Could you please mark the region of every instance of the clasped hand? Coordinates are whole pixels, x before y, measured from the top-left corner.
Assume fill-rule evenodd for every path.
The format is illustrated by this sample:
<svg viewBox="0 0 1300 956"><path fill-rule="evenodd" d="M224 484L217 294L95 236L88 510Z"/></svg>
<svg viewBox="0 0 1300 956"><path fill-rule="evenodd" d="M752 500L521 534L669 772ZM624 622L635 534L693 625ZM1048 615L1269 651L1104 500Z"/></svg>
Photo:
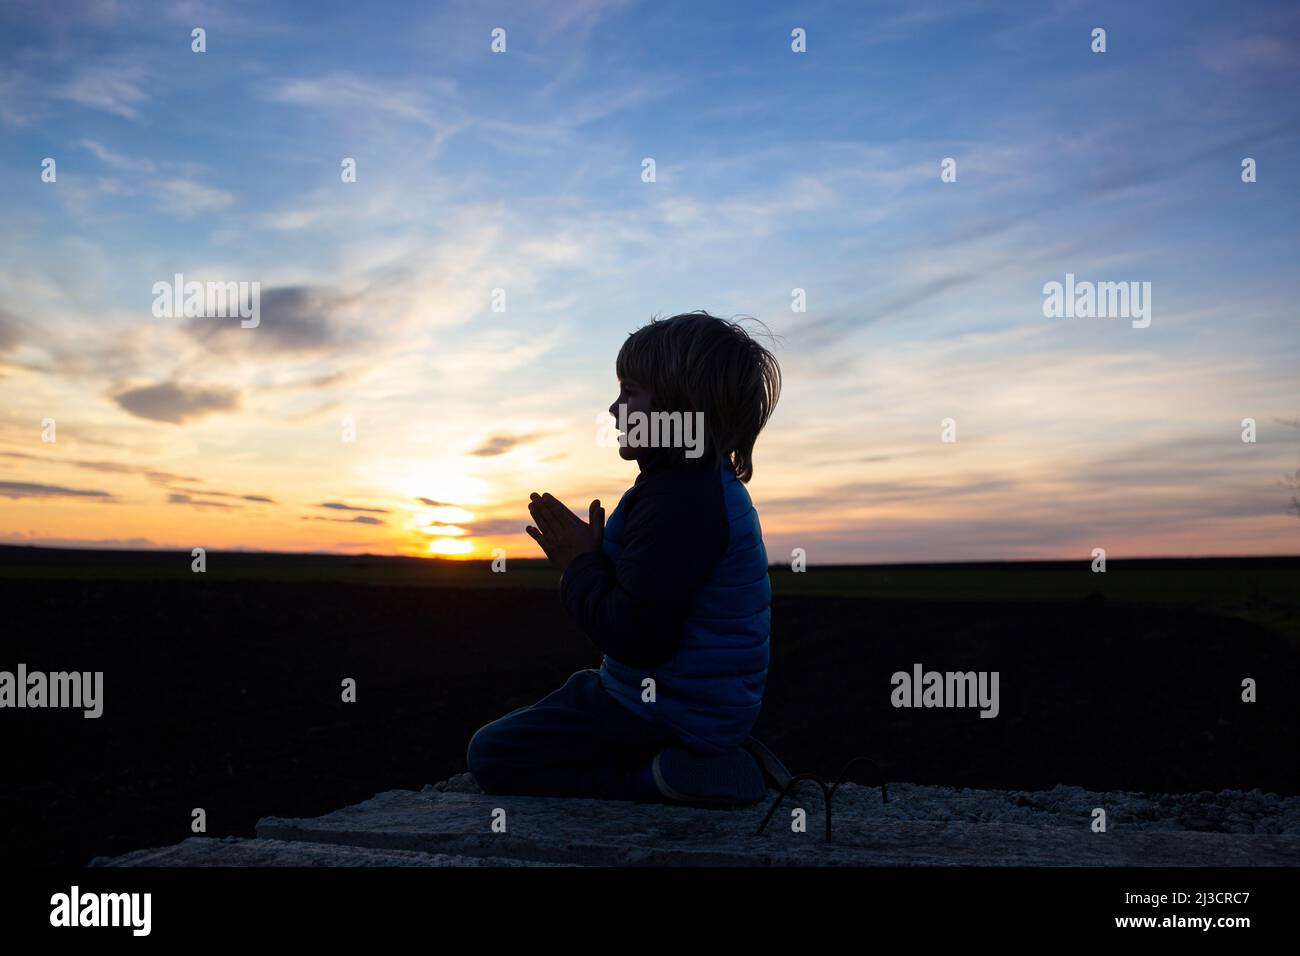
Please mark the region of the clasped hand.
<svg viewBox="0 0 1300 956"><path fill-rule="evenodd" d="M527 526L526 532L537 542L553 565L563 570L580 554L601 549L604 528L605 514L598 499L591 502L589 509L589 521L585 522L549 493L539 494L535 492L530 495L529 511L537 526Z"/></svg>

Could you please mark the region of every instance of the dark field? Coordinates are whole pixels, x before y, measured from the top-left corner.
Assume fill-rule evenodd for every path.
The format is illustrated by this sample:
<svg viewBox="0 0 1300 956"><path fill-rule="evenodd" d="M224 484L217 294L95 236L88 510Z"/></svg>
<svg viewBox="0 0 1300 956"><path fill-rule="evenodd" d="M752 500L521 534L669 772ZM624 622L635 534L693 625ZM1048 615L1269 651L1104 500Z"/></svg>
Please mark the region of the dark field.
<svg viewBox="0 0 1300 956"><path fill-rule="evenodd" d="M0 820L6 862L85 863L92 856L173 843L188 837L191 809L206 808L209 835L250 835L257 817L315 815L393 788L417 788L464 770L464 747L477 727L556 688L574 669L598 666L598 655L563 618L554 591L558 573L537 562L512 561L506 574L492 574L485 564L395 559L209 553L207 574L191 574L189 554L60 551L0 546L0 581L5 623L0 669L104 671L104 716L87 721L79 711L0 710L4 749ZM976 787L1047 788L1056 784L1160 792L1238 789L1300 794L1300 564L1300 559L1110 561L1107 574L1091 574L1088 563L874 567L774 571L772 661L765 707L755 732L796 770L831 774L852 756L865 753L883 765L888 780ZM934 670L999 670L1002 713L980 720L977 710L893 709L889 676L916 663ZM1258 680L1258 703L1240 701L1244 677ZM358 681L358 703L339 700L345 676Z"/></svg>

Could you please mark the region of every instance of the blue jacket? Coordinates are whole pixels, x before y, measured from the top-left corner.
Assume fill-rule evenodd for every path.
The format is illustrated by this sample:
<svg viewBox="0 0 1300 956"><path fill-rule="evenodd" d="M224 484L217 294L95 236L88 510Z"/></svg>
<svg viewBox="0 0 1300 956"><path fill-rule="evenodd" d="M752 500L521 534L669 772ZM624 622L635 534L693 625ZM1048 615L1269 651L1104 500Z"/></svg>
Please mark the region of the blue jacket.
<svg viewBox="0 0 1300 956"><path fill-rule="evenodd" d="M600 675L604 687L619 702L637 714L667 726L689 750L715 754L741 745L759 716L768 668L771 594L767 559L758 518L746 488L726 462L716 471L689 460L644 469L606 520L603 551L581 555L570 564L561 582L561 598L572 619L604 654ZM643 700L645 678L654 680L654 700Z"/></svg>

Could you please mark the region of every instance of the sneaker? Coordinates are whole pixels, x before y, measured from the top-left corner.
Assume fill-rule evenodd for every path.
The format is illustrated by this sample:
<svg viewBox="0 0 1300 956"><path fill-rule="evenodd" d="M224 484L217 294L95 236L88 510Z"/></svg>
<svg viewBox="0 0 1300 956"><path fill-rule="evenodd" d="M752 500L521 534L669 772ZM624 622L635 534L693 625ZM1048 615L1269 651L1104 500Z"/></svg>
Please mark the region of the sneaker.
<svg viewBox="0 0 1300 956"><path fill-rule="evenodd" d="M665 798L674 802L715 806L752 804L763 800L767 793L762 770L754 757L743 748L716 755L697 754L677 746L669 746L653 759L652 771L656 785Z"/></svg>
<svg viewBox="0 0 1300 956"><path fill-rule="evenodd" d="M749 735L741 747L753 756L762 770L767 785L778 791L783 791L792 778L792 774L772 751L754 737Z"/></svg>

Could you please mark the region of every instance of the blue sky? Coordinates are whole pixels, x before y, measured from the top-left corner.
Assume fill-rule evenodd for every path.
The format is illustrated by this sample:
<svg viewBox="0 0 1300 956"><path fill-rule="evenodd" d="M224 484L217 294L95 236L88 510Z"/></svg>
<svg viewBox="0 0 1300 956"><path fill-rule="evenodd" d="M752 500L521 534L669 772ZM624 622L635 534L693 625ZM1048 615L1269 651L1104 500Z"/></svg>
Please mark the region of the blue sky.
<svg viewBox="0 0 1300 956"><path fill-rule="evenodd" d="M615 499L633 475L593 438L596 418L614 397L613 358L624 336L652 316L696 309L760 318L779 338L785 395L757 450L753 492L774 559L803 546L812 562L1072 557L1102 546L1116 554L1294 553L1299 525L1282 482L1300 460L1300 417L1296 169L1300 154L1300 17L1293 4L1142 3L583 3L7 3L0 21L0 541L406 552L533 553L523 501L538 484L567 500ZM267 321L254 331L153 317L152 285L179 272L198 280L261 282ZM1044 318L1042 286L1069 273L1086 280L1151 282L1152 321ZM1242 418L1258 420L1258 442L1240 441ZM357 182L340 182L342 158L357 159ZM207 30L207 53L190 51L193 27ZM1257 160L1258 182L1241 182L1242 158ZM943 158L957 160L957 182L939 181ZM1090 51L1092 28L1107 30L1107 52ZM957 421L957 442L940 442L940 421ZM793 28L807 30L807 53L791 52ZM57 159L57 182L41 182L43 158ZM356 422L357 442L339 441L342 418ZM495 27L506 29L506 53L488 49ZM807 312L791 311L793 288L806 290ZM490 310L494 288L506 290L507 312ZM58 422L58 441L41 441L44 419ZM656 182L641 181L643 158L656 160Z"/></svg>

